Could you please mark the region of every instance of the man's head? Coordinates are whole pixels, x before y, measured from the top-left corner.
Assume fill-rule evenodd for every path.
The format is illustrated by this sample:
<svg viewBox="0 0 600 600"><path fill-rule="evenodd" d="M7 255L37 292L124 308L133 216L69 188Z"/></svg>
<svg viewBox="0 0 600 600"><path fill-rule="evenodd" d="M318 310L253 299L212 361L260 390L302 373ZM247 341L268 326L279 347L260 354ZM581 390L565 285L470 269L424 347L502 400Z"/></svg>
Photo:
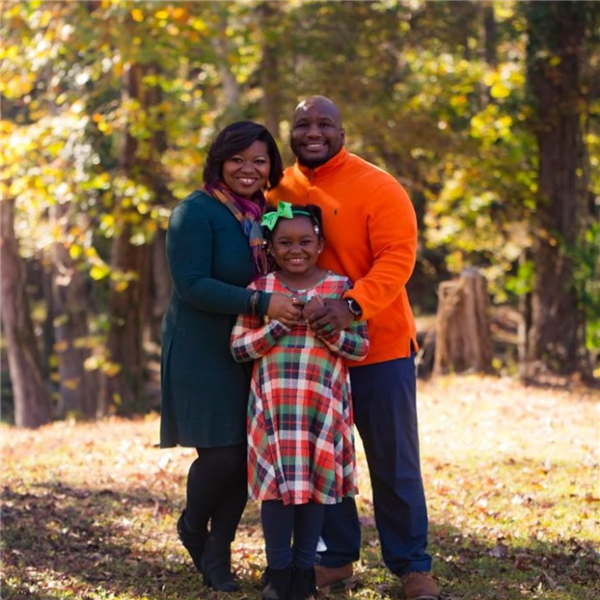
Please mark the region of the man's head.
<svg viewBox="0 0 600 600"><path fill-rule="evenodd" d="M322 165L339 152L344 144L345 134L339 109L332 101L323 96L312 96L298 104L293 114L290 142L291 148L301 165L312 168Z"/></svg>

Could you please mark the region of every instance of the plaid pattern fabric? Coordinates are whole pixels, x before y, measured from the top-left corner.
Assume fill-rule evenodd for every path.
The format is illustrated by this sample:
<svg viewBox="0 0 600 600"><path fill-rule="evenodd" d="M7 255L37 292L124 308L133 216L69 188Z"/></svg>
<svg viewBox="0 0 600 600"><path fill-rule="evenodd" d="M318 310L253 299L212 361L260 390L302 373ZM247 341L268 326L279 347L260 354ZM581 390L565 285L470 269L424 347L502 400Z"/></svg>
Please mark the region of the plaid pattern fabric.
<svg viewBox="0 0 600 600"><path fill-rule="evenodd" d="M323 504L333 504L357 493L355 465L352 407L349 374L343 358L360 360L366 357L369 347L366 322L353 322L348 330L320 339L303 323L290 330L279 322L240 314L232 332L231 341L233 357L240 362L255 360L248 409L248 484L250 498L262 500L279 499L285 504L302 504L311 501ZM328 273L317 286L309 290L289 290L271 273L253 282L249 287L267 292L281 292L294 295L306 301L315 294L325 297L340 297L351 286L348 278Z"/></svg>

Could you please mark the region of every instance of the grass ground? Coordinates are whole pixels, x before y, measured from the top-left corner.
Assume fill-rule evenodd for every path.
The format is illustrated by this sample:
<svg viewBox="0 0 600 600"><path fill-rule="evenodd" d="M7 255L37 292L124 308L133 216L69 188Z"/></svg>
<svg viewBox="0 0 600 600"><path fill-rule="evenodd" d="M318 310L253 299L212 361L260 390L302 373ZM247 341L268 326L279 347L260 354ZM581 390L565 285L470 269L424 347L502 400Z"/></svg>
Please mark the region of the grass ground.
<svg viewBox="0 0 600 600"><path fill-rule="evenodd" d="M430 550L434 557L434 572L444 590L444 600L509 600L526 598L544 600L598 600L600 593L600 392L590 389L555 390L523 387L507 378L462 377L419 381L419 410L423 471L430 513ZM85 425L62 421L32 432L2 425L1 536L2 559L1 596L4 600L190 600L217 597L203 586L175 535L175 523L183 502L186 472L194 456L192 449L157 449L158 416L135 420L109 419ZM364 533L361 560L356 566L360 586L337 596L376 600L401 599L399 581L382 568L364 456L359 446L360 509ZM259 577L265 565L257 506L249 503L236 539L234 561L243 592L221 596L235 600L251 600L260 597Z"/></svg>

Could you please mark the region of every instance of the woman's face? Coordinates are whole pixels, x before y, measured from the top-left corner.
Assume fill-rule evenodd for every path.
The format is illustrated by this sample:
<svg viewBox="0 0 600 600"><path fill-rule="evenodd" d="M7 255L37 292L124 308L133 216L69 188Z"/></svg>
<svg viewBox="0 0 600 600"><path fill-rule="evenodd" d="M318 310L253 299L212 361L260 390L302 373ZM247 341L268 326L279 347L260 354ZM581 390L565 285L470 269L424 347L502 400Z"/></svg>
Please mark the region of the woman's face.
<svg viewBox="0 0 600 600"><path fill-rule="evenodd" d="M264 141L257 140L244 150L225 160L222 167L222 175L224 183L235 193L245 198L250 198L258 191L264 188L267 183L271 165L267 145Z"/></svg>

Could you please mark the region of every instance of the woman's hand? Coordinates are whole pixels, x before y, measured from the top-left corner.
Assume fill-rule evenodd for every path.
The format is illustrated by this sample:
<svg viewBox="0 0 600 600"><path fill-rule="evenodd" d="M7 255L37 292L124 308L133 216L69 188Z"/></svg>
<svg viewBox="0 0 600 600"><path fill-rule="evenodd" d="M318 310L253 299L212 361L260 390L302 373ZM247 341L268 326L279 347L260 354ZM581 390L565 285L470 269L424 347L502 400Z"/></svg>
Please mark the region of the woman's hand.
<svg viewBox="0 0 600 600"><path fill-rule="evenodd" d="M290 328L299 323L302 319L302 313L303 303L296 298L275 291L271 296L267 312L267 316L271 319L277 320L286 326Z"/></svg>
<svg viewBox="0 0 600 600"><path fill-rule="evenodd" d="M313 295L307 302L304 308L304 316L313 315L315 311L324 306L325 302L321 296L317 295Z"/></svg>

